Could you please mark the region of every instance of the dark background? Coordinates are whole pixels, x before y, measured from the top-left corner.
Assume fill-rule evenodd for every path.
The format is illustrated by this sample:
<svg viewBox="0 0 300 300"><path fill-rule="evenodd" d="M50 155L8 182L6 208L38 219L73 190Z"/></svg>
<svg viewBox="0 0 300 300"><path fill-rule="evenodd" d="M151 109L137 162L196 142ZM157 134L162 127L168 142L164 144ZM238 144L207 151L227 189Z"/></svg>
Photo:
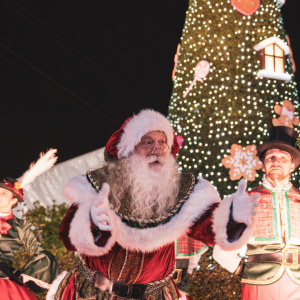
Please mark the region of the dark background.
<svg viewBox="0 0 300 300"><path fill-rule="evenodd" d="M152 108L167 115L168 105L173 83L171 78L174 62L174 57L184 23L188 0L169 0L145 1L141 0L91 1L66 1L62 0L32 1L9 0L0 2L0 75L1 128L0 139L0 178L7 176L18 177L27 169L30 163L38 158L39 152L52 148L58 148L58 163L104 146L112 133L119 128L126 118L144 108ZM296 64L300 67L300 38L299 34L300 22L299 18L300 6L299 0L288 0L282 9L286 32L289 34ZM300 75L296 73L296 79L299 84Z"/></svg>

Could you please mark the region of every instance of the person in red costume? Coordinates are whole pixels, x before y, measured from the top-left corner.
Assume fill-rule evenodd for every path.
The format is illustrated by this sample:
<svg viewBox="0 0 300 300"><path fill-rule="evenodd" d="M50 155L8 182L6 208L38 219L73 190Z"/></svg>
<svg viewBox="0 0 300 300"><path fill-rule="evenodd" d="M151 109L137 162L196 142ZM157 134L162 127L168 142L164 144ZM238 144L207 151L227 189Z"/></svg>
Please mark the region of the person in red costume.
<svg viewBox="0 0 300 300"><path fill-rule="evenodd" d="M180 174L176 159L179 147L170 122L161 114L150 109L144 110L125 121L121 128L111 136L105 148L105 166L90 172L85 175L74 178L63 188L63 195L73 203L63 220L60 229L60 237L68 250L79 252L82 256L81 262L70 271L60 282L54 298L58 300L83 299L123 299L172 300L183 299L172 279L175 262L174 241L184 234L210 245L217 243L224 249L237 249L249 239L255 223L252 219L256 213L258 195L249 196L245 193L246 183L241 181L237 193L221 202L217 191L210 183L202 178L198 178L197 183L192 173Z"/></svg>

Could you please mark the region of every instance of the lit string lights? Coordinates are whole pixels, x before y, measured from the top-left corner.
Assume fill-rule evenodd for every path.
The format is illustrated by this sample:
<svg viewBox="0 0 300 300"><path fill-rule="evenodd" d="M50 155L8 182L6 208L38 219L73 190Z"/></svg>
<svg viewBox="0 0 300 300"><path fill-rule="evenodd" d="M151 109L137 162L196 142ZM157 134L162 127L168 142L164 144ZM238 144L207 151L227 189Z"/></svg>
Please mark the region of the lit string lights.
<svg viewBox="0 0 300 300"><path fill-rule="evenodd" d="M252 16L245 16L235 10L229 0L224 1L190 0L185 23L181 39L181 45L170 104L168 117L172 124L176 133L184 137L185 142L178 156L178 162L182 170L201 175L213 183L222 194L229 194L235 191L238 182L230 180L228 172L221 163L221 159L230 152L231 144L236 143L245 146L253 144L258 145L266 140L273 118L277 116L274 111L274 104L280 104L286 99L292 101L295 107L295 115L299 116L299 106L297 89L290 63L289 56L285 56L285 71L292 75L292 80L287 83L283 81L257 77L257 73L261 66L257 52L253 50L254 45L272 36L276 36L286 43L283 22L277 0L264 0L259 9ZM207 60L210 64L210 72L204 79L203 83L198 81L193 87L186 98L182 96L194 79L194 65L201 60ZM257 185L260 179L258 176L251 186ZM294 180L297 175L296 171L293 175Z"/></svg>

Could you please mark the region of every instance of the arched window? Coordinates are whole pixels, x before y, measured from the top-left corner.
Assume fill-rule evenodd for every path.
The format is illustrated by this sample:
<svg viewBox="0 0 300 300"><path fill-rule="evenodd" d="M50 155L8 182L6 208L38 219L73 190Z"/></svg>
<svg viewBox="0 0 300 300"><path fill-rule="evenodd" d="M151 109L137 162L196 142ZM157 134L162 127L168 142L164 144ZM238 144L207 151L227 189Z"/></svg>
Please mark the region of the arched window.
<svg viewBox="0 0 300 300"><path fill-rule="evenodd" d="M260 60L260 69L257 75L259 77L263 77L281 80L283 80L287 82L291 80L291 75L286 73L285 72L285 55L289 54L290 50L288 46L282 41L276 37L272 37L265 40L254 46L254 48L257 52L259 56Z"/></svg>
<svg viewBox="0 0 300 300"><path fill-rule="evenodd" d="M268 70L275 72L284 73L285 69L284 68L284 53L282 49L276 44L272 44L264 48L265 56L265 69Z"/></svg>

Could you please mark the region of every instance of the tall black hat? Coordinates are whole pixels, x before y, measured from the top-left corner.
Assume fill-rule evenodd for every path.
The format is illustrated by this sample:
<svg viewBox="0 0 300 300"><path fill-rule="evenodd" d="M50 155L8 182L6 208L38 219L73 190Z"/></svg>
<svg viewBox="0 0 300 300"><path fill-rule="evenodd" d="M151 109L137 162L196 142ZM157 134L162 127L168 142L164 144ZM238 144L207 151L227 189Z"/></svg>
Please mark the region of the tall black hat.
<svg viewBox="0 0 300 300"><path fill-rule="evenodd" d="M297 131L292 128L284 126L277 126L270 129L269 137L269 141L258 146L257 150L257 154L262 161L265 151L272 149L279 149L288 152L294 158L295 168L299 167L300 161L300 151L296 147L298 135Z"/></svg>

